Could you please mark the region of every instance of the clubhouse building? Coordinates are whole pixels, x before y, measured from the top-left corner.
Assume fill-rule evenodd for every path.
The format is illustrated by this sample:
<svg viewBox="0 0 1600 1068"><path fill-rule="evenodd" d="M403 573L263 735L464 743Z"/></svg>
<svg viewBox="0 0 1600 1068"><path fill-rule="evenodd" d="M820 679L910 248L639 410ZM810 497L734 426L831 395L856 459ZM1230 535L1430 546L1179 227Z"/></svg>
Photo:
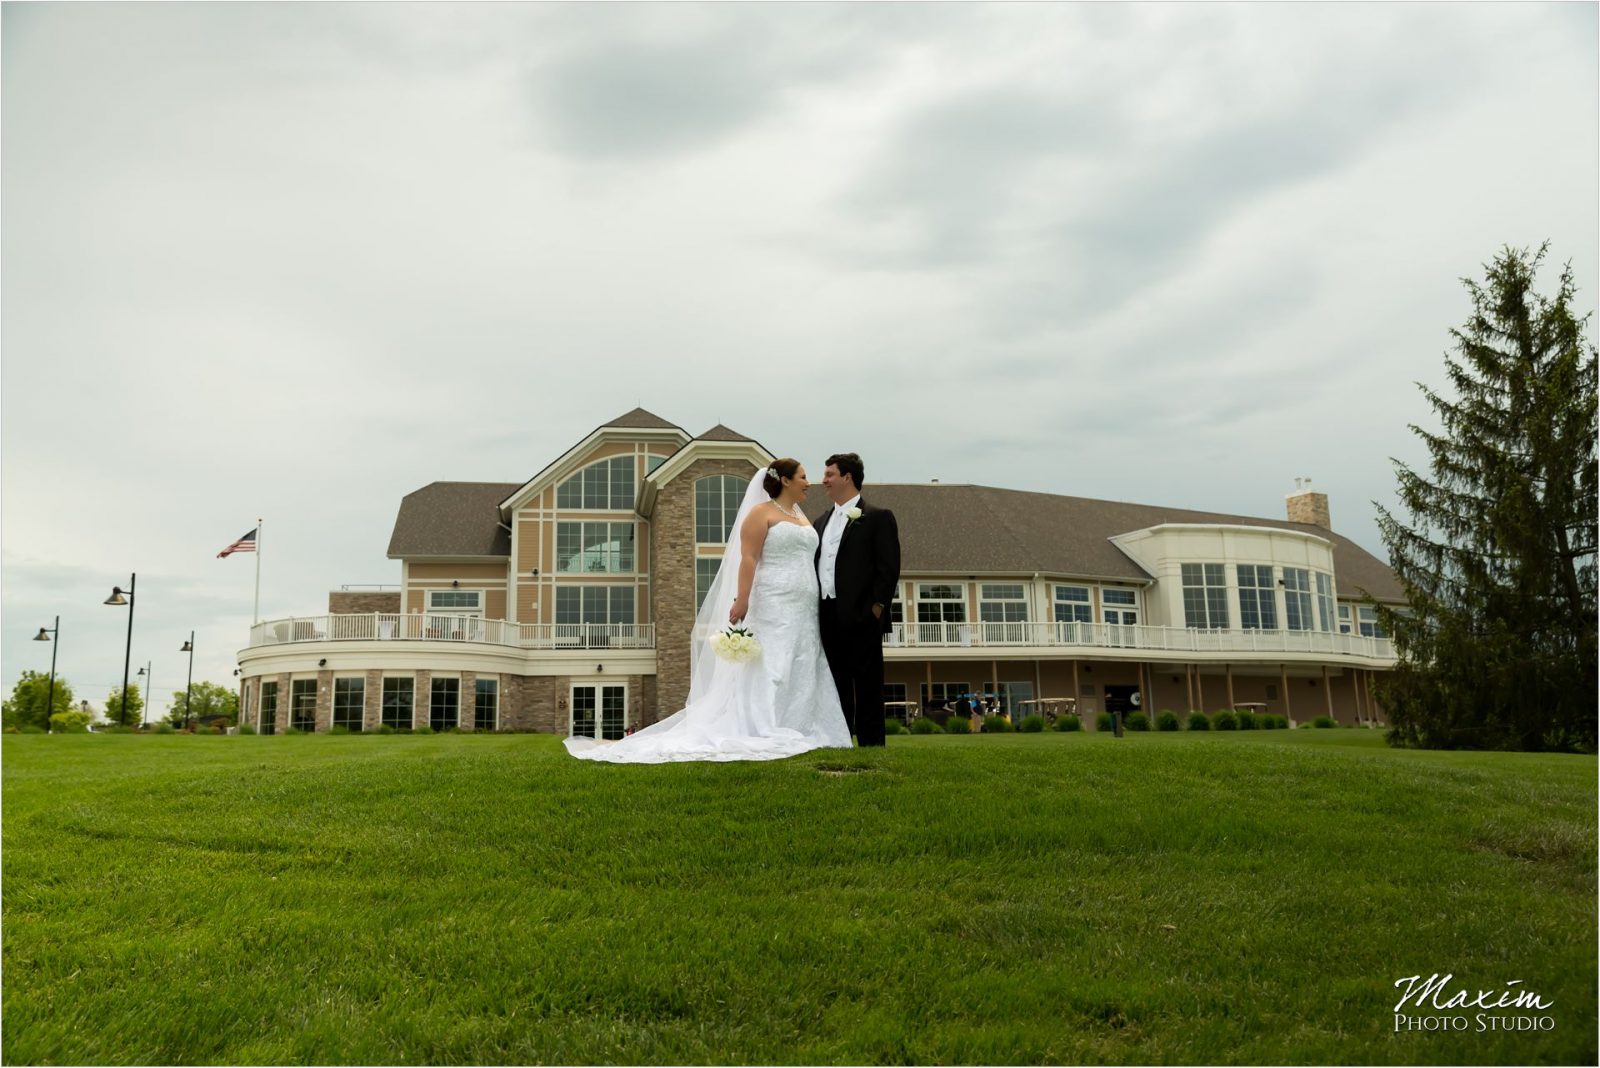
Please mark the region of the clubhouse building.
<svg viewBox="0 0 1600 1068"><path fill-rule="evenodd" d="M698 436L638 408L596 429L524 483L435 482L402 499L387 553L401 564L399 587L349 587L330 593L326 613L258 622L241 653L241 720L262 731L403 728L542 731L612 738L678 710L687 698L692 619L717 567L730 524L751 475L774 459L758 442L720 425ZM1304 722L1325 714L1344 724L1381 724L1372 681L1396 662L1370 602L1400 603L1401 588L1385 564L1332 530L1327 498L1304 487L1287 498L1284 519L1244 517L972 485L874 482L870 467L864 498L897 514L902 542L902 576L885 645L887 702L905 716L936 709L963 692L991 693L1014 715L1040 708L1078 711L1090 728L1099 711L1250 709ZM814 519L830 506L818 485L805 506Z"/></svg>

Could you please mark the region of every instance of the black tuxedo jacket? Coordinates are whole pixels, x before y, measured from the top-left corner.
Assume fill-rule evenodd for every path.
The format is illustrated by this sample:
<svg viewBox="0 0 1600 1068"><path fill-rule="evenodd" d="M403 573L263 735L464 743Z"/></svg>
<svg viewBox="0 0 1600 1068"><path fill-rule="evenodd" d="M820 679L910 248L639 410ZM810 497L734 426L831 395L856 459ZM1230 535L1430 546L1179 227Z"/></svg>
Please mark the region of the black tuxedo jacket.
<svg viewBox="0 0 1600 1068"><path fill-rule="evenodd" d="M823 611L832 604L844 623L858 623L871 619L871 606L878 603L884 606L880 623L883 634L892 630L890 607L894 600L900 573L900 546L896 519L892 511L871 506L864 498L857 503L863 514L845 527L839 547L835 568L836 601L823 601ZM820 543L836 514L830 501L829 509L816 526L820 542L815 559L820 570L821 551Z"/></svg>

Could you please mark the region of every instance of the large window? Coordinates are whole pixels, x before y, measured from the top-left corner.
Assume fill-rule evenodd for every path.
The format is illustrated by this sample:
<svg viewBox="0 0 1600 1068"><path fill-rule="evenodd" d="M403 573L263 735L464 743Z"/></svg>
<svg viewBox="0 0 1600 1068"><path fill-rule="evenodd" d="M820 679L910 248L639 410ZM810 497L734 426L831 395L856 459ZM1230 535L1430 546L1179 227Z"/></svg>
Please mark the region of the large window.
<svg viewBox="0 0 1600 1068"><path fill-rule="evenodd" d="M333 703L333 726L342 727L353 732L361 731L365 688L365 679L361 677L341 677L334 680Z"/></svg>
<svg viewBox="0 0 1600 1068"><path fill-rule="evenodd" d="M1287 630L1314 630L1310 573L1307 569L1283 567L1282 572L1285 588L1285 606L1286 626Z"/></svg>
<svg viewBox="0 0 1600 1068"><path fill-rule="evenodd" d="M270 735L275 733L278 699L278 683L274 681L263 681L261 685L260 708L260 722L258 726L260 733Z"/></svg>
<svg viewBox="0 0 1600 1068"><path fill-rule="evenodd" d="M957 584L918 584L917 600L918 640L926 643L954 640L958 628L952 625L965 623L965 588Z"/></svg>
<svg viewBox="0 0 1600 1068"><path fill-rule="evenodd" d="M972 691L968 682L936 682L931 684L924 682L919 687L921 701L925 709L936 709L954 702L959 696Z"/></svg>
<svg viewBox="0 0 1600 1068"><path fill-rule="evenodd" d="M317 679L294 679L291 683L290 725L295 729L309 732L315 730L315 718L317 694Z"/></svg>
<svg viewBox="0 0 1600 1068"><path fill-rule="evenodd" d="M1247 630L1277 630L1275 591L1272 566L1240 564L1236 567L1238 580L1241 627Z"/></svg>
<svg viewBox="0 0 1600 1068"><path fill-rule="evenodd" d="M482 609L482 591L474 590L449 589L427 591L427 608L429 612L449 612L459 614L479 614Z"/></svg>
<svg viewBox="0 0 1600 1068"><path fill-rule="evenodd" d="M1358 608L1359 631L1361 635L1370 637L1385 638L1389 637L1380 622L1375 608L1364 606Z"/></svg>
<svg viewBox="0 0 1600 1068"><path fill-rule="evenodd" d="M701 557L696 559L696 605L697 611L702 606L720 567L721 557Z"/></svg>
<svg viewBox="0 0 1600 1068"><path fill-rule="evenodd" d="M1186 627L1206 629L1226 629L1229 625L1224 565L1220 563L1194 564L1181 564L1181 575Z"/></svg>
<svg viewBox="0 0 1600 1068"><path fill-rule="evenodd" d="M475 705L474 728L478 731L493 731L498 729L498 679L477 678L475 682Z"/></svg>
<svg viewBox="0 0 1600 1068"><path fill-rule="evenodd" d="M563 586L556 589L556 623L560 625L593 624L631 624L635 622L634 604L635 600L634 586Z"/></svg>
<svg viewBox="0 0 1600 1068"><path fill-rule="evenodd" d="M633 523L591 522L558 522L556 536L556 570L562 573L613 573L633 571L635 566L635 527Z"/></svg>
<svg viewBox="0 0 1600 1068"><path fill-rule="evenodd" d="M748 481L727 475L714 475L696 480L694 488L696 542L700 544L726 544Z"/></svg>
<svg viewBox="0 0 1600 1068"><path fill-rule="evenodd" d="M385 678L383 682L381 723L395 729L412 729L414 722L414 678Z"/></svg>
<svg viewBox="0 0 1600 1068"><path fill-rule="evenodd" d="M1339 605L1337 609L1339 623L1338 632L1342 634L1350 634L1352 629L1351 623L1350 606L1346 605Z"/></svg>
<svg viewBox="0 0 1600 1068"><path fill-rule="evenodd" d="M632 455L599 461L590 465L560 484L557 491L557 507L565 509L598 510L631 510L634 504L635 492L635 462Z"/></svg>
<svg viewBox="0 0 1600 1068"><path fill-rule="evenodd" d="M440 731L454 729L458 724L460 693L460 678L433 678L431 682L430 725L433 730Z"/></svg>
<svg viewBox="0 0 1600 1068"><path fill-rule="evenodd" d="M1089 587L1057 585L1055 589L1054 600L1054 618L1057 623L1091 623L1093 618Z"/></svg>
<svg viewBox="0 0 1600 1068"><path fill-rule="evenodd" d="M1329 632L1333 630L1333 604L1332 576L1322 572L1316 572L1315 576L1318 614L1318 623L1320 631Z"/></svg>
<svg viewBox="0 0 1600 1068"><path fill-rule="evenodd" d="M1027 604L1024 584L985 584L979 585L979 616L986 641L1014 644L1024 644L1026 639Z"/></svg>

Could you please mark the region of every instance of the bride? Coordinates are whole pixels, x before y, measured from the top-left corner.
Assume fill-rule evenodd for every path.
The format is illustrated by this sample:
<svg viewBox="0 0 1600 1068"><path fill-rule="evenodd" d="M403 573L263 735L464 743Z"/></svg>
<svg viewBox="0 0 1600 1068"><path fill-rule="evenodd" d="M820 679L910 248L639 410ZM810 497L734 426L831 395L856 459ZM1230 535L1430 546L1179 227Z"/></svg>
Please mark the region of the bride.
<svg viewBox="0 0 1600 1068"><path fill-rule="evenodd" d="M564 741L571 755L583 759L622 763L754 760L783 758L821 747L849 747L852 741L820 641L819 586L814 562L819 538L799 507L809 483L799 461L781 458L752 478L734 522L718 572L697 616L691 644L691 678L687 707L614 743L573 736ZM708 640L728 623L741 624L761 643L760 655L744 664L720 660Z"/></svg>

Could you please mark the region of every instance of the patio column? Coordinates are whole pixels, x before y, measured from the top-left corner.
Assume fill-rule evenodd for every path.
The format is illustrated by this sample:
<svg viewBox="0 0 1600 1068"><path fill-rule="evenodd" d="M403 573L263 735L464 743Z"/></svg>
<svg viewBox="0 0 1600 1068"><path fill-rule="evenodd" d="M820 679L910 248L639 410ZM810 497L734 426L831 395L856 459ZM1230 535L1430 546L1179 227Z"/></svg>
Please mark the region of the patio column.
<svg viewBox="0 0 1600 1068"><path fill-rule="evenodd" d="M1291 701L1286 672L1286 665L1280 663L1280 688L1285 706L1285 716L1290 726L1294 726Z"/></svg>
<svg viewBox="0 0 1600 1068"><path fill-rule="evenodd" d="M1325 696L1325 702L1327 714L1330 718L1334 718L1333 704L1331 694L1331 689L1329 685L1329 675L1327 665L1322 665L1322 677Z"/></svg>
<svg viewBox="0 0 1600 1068"><path fill-rule="evenodd" d="M1228 707L1230 711L1236 708L1236 703L1231 666L1231 662L1225 665L1226 682Z"/></svg>

